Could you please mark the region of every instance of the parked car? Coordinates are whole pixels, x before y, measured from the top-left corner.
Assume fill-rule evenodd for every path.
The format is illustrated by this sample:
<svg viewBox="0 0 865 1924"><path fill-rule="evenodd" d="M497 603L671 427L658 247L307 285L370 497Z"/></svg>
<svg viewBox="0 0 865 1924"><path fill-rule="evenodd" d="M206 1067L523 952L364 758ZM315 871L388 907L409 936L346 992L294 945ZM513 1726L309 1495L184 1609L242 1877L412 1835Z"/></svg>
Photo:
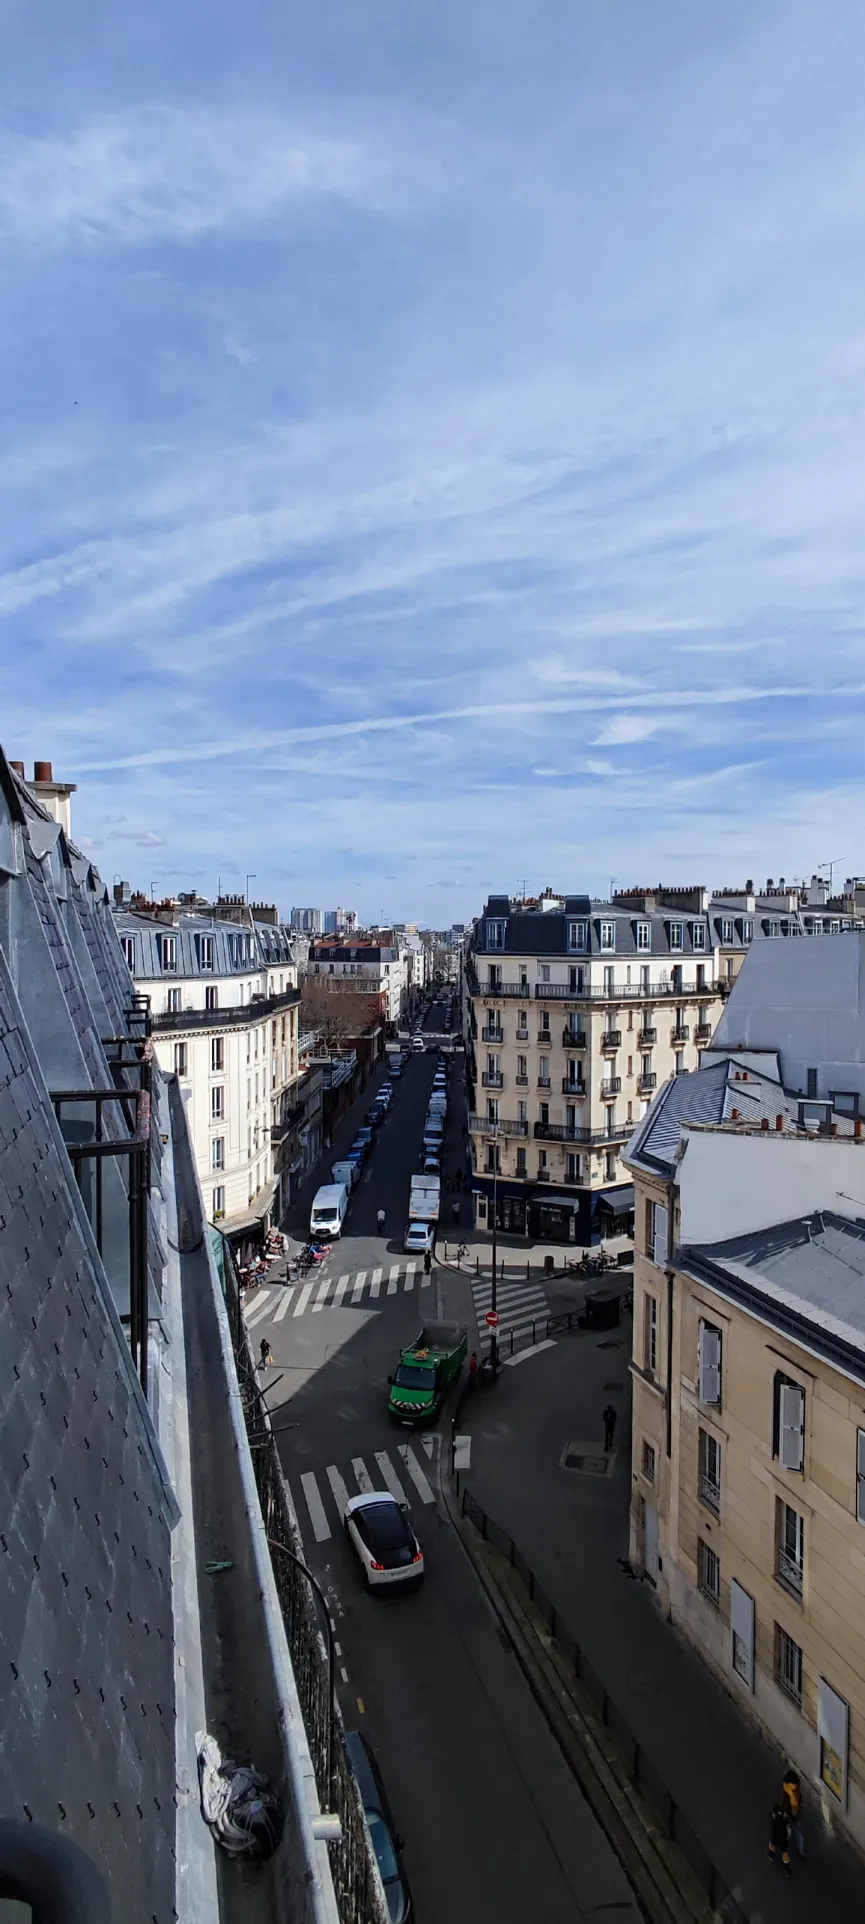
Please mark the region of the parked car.
<svg viewBox="0 0 865 1924"><path fill-rule="evenodd" d="M355 1776L384 1887L391 1924L410 1924L414 1914L411 1894L400 1859L404 1839L397 1832L376 1759L363 1735L359 1732L347 1731L345 1735L346 1750Z"/></svg>
<svg viewBox="0 0 865 1924"><path fill-rule="evenodd" d="M436 1154L431 1154L424 1157L423 1174L440 1175L441 1171L441 1164L440 1159Z"/></svg>
<svg viewBox="0 0 865 1924"><path fill-rule="evenodd" d="M369 1590L420 1581L424 1574L424 1556L409 1519L407 1507L387 1491L370 1491L349 1499L344 1515L344 1531L362 1567Z"/></svg>
<svg viewBox="0 0 865 1924"><path fill-rule="evenodd" d="M428 1251L432 1251L435 1237L435 1225L423 1222L410 1222L407 1226L404 1237L404 1249L407 1253L416 1254L424 1254Z"/></svg>
<svg viewBox="0 0 865 1924"><path fill-rule="evenodd" d="M372 1128L367 1124L357 1131L355 1139L355 1144L361 1144L365 1143L369 1146L372 1142L373 1136Z"/></svg>
<svg viewBox="0 0 865 1924"><path fill-rule="evenodd" d="M414 1052L423 1052L426 1045L422 1034L416 1033L411 1040L411 1047Z"/></svg>

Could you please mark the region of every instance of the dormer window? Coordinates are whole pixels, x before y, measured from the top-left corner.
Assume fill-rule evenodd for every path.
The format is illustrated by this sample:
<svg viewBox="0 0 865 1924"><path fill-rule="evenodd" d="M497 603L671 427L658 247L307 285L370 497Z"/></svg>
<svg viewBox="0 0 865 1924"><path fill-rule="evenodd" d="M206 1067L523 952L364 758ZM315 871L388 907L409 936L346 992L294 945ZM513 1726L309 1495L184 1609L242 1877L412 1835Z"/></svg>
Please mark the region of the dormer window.
<svg viewBox="0 0 865 1924"><path fill-rule="evenodd" d="M600 945L601 951L611 952L615 950L615 924L611 921L600 921Z"/></svg>
<svg viewBox="0 0 865 1924"><path fill-rule="evenodd" d="M742 928L743 942L746 944L750 943L753 938L753 921L749 919L742 922Z"/></svg>
<svg viewBox="0 0 865 1924"><path fill-rule="evenodd" d="M134 970L135 954L135 943L134 936L128 935L121 937L121 944L125 960L130 970Z"/></svg>
<svg viewBox="0 0 865 1924"><path fill-rule="evenodd" d="M697 923L692 925L692 946L695 951L704 951L706 946L706 931L704 923Z"/></svg>
<svg viewBox="0 0 865 1924"><path fill-rule="evenodd" d="M669 924L669 943L671 951L681 951L683 947L683 928L682 924L676 923Z"/></svg>
<svg viewBox="0 0 865 1924"><path fill-rule="evenodd" d="M636 926L636 945L638 952L648 952L651 948L651 925L646 922L639 922Z"/></svg>
<svg viewBox="0 0 865 1924"><path fill-rule="evenodd" d="M584 951L587 945L588 933L588 927L586 921L568 921L568 951Z"/></svg>
<svg viewBox="0 0 865 1924"><path fill-rule="evenodd" d="M734 939L734 925L732 919L723 919L721 925L721 941L726 944L731 944Z"/></svg>
<svg viewBox="0 0 865 1924"><path fill-rule="evenodd" d="M504 949L506 922L497 920L489 920L486 925L487 945L488 950L500 950Z"/></svg>
<svg viewBox="0 0 865 1924"><path fill-rule="evenodd" d="M175 972L177 965L177 942L174 935L161 937L161 961L163 972Z"/></svg>
<svg viewBox="0 0 865 1924"><path fill-rule="evenodd" d="M209 935L202 935L199 939L199 964L202 971L213 969L213 937Z"/></svg>

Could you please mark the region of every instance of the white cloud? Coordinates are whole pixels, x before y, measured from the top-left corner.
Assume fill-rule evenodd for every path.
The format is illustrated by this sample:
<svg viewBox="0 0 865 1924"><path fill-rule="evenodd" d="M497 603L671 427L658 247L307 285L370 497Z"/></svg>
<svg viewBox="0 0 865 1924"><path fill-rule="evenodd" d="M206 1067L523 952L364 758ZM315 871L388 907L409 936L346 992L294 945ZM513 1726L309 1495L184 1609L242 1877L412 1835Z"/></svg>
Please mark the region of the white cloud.
<svg viewBox="0 0 865 1924"><path fill-rule="evenodd" d="M233 335L229 334L224 337L223 346L227 355L237 361L240 365L245 367L255 364L257 356L253 350L239 341Z"/></svg>
<svg viewBox="0 0 865 1924"><path fill-rule="evenodd" d="M651 717L632 714L622 714L612 717L592 739L593 746L604 746L623 745L647 740L657 733L660 724Z"/></svg>

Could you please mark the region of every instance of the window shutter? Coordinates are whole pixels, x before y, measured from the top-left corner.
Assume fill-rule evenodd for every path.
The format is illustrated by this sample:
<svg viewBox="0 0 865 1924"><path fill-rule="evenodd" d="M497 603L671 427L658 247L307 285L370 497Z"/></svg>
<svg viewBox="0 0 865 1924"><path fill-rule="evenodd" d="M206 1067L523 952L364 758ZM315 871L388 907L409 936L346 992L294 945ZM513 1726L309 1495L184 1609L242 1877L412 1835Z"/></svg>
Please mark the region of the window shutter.
<svg viewBox="0 0 865 1924"><path fill-rule="evenodd" d="M656 1264L663 1265L667 1263L669 1255L669 1213L667 1207L656 1203L654 1215L654 1240L653 1259Z"/></svg>
<svg viewBox="0 0 865 1924"><path fill-rule="evenodd" d="M731 1579L730 1604L733 1667L750 1690L754 1689L754 1642L755 1607L753 1598L736 1580Z"/></svg>
<svg viewBox="0 0 865 1924"><path fill-rule="evenodd" d="M804 1424L805 1394L801 1387L782 1383L780 1387L780 1460L783 1467L796 1471L802 1471L804 1464Z"/></svg>
<svg viewBox="0 0 865 1924"><path fill-rule="evenodd" d="M699 1328L699 1394L701 1402L711 1405L719 1405L721 1400L721 1332L702 1322Z"/></svg>

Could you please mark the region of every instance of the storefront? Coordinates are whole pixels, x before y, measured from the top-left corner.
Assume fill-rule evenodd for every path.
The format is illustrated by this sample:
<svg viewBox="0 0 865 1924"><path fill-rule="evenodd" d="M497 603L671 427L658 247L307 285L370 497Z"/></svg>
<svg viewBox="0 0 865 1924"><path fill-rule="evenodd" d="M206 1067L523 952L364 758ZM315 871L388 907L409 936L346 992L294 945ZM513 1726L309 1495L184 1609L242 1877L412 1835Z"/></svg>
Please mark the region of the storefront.
<svg viewBox="0 0 865 1924"><path fill-rule="evenodd" d="M496 1184L496 1228L502 1233L514 1235L526 1235L527 1190L525 1185L510 1182L506 1179L499 1178ZM475 1227L492 1232L493 1224L493 1179L474 1175L473 1180L473 1218Z"/></svg>
<svg viewBox="0 0 865 1924"><path fill-rule="evenodd" d="M555 1193L499 1178L496 1184L496 1227L498 1232L515 1236L526 1236L528 1240L568 1244L588 1244L591 1239L593 1197L589 1191L559 1192ZM491 1232L493 1225L493 1184L491 1178L476 1174L473 1178L473 1219L476 1228Z"/></svg>
<svg viewBox="0 0 865 1924"><path fill-rule="evenodd" d="M564 1244L572 1244L582 1239L582 1223L587 1217L590 1198L587 1194L549 1193L543 1190L533 1190L530 1195L527 1213L528 1233L531 1240Z"/></svg>
<svg viewBox="0 0 865 1924"><path fill-rule="evenodd" d="M593 1240L622 1236L634 1238L634 1217L635 1193L633 1184L625 1184L598 1191L593 1199L594 1203Z"/></svg>

